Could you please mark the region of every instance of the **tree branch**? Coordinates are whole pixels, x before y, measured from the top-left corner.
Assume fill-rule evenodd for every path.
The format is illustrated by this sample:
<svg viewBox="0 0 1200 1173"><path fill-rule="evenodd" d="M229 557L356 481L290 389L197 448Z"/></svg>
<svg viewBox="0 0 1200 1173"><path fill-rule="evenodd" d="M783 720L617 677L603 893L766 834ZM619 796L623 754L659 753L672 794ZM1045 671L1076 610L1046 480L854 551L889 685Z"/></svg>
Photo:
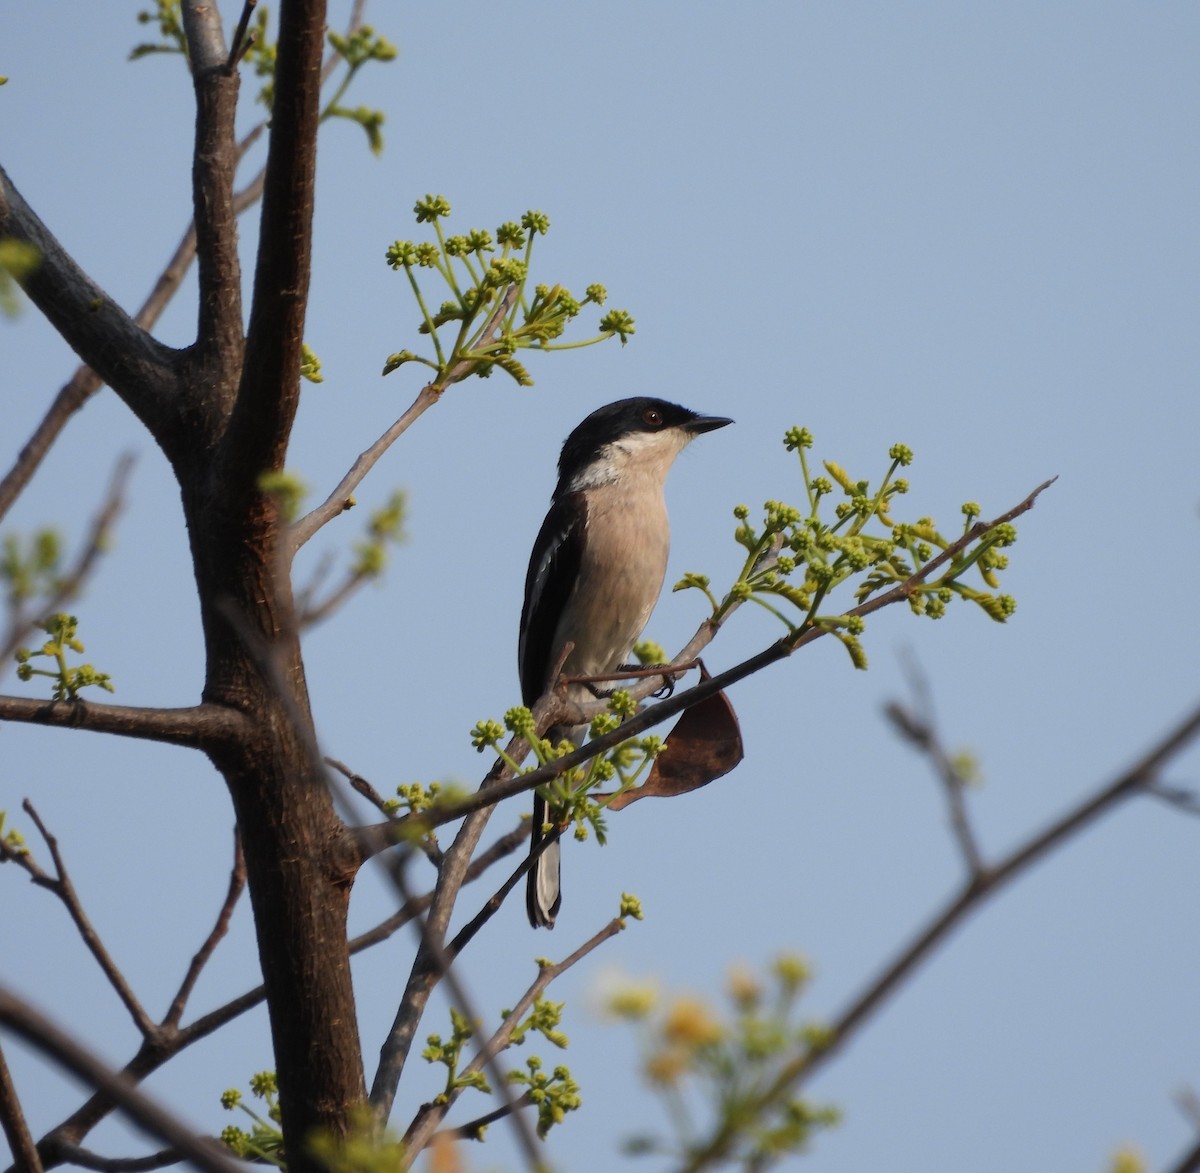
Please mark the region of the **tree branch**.
<svg viewBox="0 0 1200 1173"><path fill-rule="evenodd" d="M298 400L300 360L310 275L315 165L325 19L325 0L292 0L281 7L275 79L276 91L289 97L273 111L261 213L259 245L244 362L221 468L234 493L254 487L261 472L281 468Z"/></svg>
<svg viewBox="0 0 1200 1173"><path fill-rule="evenodd" d="M233 200L233 182L239 156L234 127L239 86L239 72L229 65L219 9L207 0L186 0L181 11L188 45L196 102L196 125L193 158L193 222L196 230L199 286L199 314L194 355L204 373L206 389L216 402L206 405L224 415L232 408L235 380L240 366L243 347L240 262L237 245L237 216Z"/></svg>
<svg viewBox="0 0 1200 1173"><path fill-rule="evenodd" d="M146 1039L154 1035L156 1027L100 938L84 909L68 872L56 838L48 829L29 799L25 799L22 805L26 813L34 823L49 849L55 872L54 876L48 875L27 850L17 852L0 841L0 859L14 862L28 874L34 884L49 891L62 902L82 939L119 999L125 1006L140 1034Z"/></svg>
<svg viewBox="0 0 1200 1173"><path fill-rule="evenodd" d="M828 628L816 625L798 634L789 633L758 653L696 685L640 710L611 732L590 741L571 753L517 777L499 760L478 791L468 798L387 823L357 829L363 854L367 857L413 834L462 818L551 780L659 724L707 698L783 659L828 634ZM979 522L909 578L844 613L861 618L910 597L925 580L987 532L1031 510L1041 492L1053 483L1053 478L1040 485L1019 504L993 520ZM539 730L554 724L582 725L607 708L604 701L577 703L548 692L535 706L534 714ZM659 673L628 689L636 700L658 689L661 676L672 676L672 665L688 664L713 637L720 626L706 619L683 651ZM514 739L505 752L516 761L522 760L529 750L521 739Z"/></svg>
<svg viewBox="0 0 1200 1173"><path fill-rule="evenodd" d="M1139 761L990 867L986 867L957 893L835 1019L829 1028L828 1040L821 1048L805 1051L783 1067L759 1099L757 1107L760 1112L784 1101L842 1050L872 1015L968 916L1039 859L1059 847L1125 799L1147 790L1167 763L1200 736L1200 705L1159 741ZM719 1128L709 1142L693 1152L681 1173L697 1173L724 1158L737 1138L733 1126L727 1123Z"/></svg>
<svg viewBox="0 0 1200 1173"><path fill-rule="evenodd" d="M459 364L447 374L445 383L441 385L429 384L422 388L408 409L366 450L362 452L343 479L323 503L293 524L289 532L291 557L323 526L340 514L353 506L353 492L390 446L431 406L438 401L447 386L466 377L470 372L472 364ZM491 338L511 308L516 298L516 286L510 286L501 297L483 327L481 341Z"/></svg>
<svg viewBox="0 0 1200 1173"><path fill-rule="evenodd" d="M462 1077L473 1075L492 1063L508 1045L515 1030L540 996L554 980L626 927L623 918L617 916L565 959L557 964L543 963L537 978L505 1018L503 1022L460 1073ZM459 1088L436 1101L422 1105L404 1137L406 1169L428 1143L435 1130L463 1089Z"/></svg>
<svg viewBox="0 0 1200 1173"><path fill-rule="evenodd" d="M533 1104L532 1094L528 1090L513 1101L512 1107L505 1105L461 1125L439 1131L430 1138L430 1142L436 1144L439 1138L470 1140L481 1140L483 1131L489 1125L509 1116L512 1112Z"/></svg>
<svg viewBox="0 0 1200 1173"><path fill-rule="evenodd" d="M246 869L238 831L235 827L234 838L234 860L229 879L227 894L211 931L193 958L178 991L169 1008L162 1024L167 1027L177 1027L199 976L219 943L227 933L232 914L246 884Z"/></svg>
<svg viewBox="0 0 1200 1173"><path fill-rule="evenodd" d="M146 1042L122 1070L126 1078L136 1082L146 1077L191 1045L207 1037L264 1001L266 989L261 984L180 1028L171 1023L171 1011L161 1025L156 1039ZM115 1104L101 1093L97 1093L46 1135L38 1146L43 1153L55 1155L72 1151L75 1143L111 1112ZM388 939L430 905L433 893L426 893L406 901L398 911L349 942L349 953L356 954ZM468 870L466 882L474 881L498 860L512 853L528 839L529 823L525 821L473 860ZM230 905L228 895L218 925ZM14 1168L7 1173L24 1173Z"/></svg>
<svg viewBox="0 0 1200 1173"><path fill-rule="evenodd" d="M241 1173L241 1167L214 1142L197 1136L174 1116L152 1100L125 1076L113 1071L66 1032L57 1027L26 1002L16 997L6 988L0 986L0 1024L89 1085L109 1096L136 1125L172 1146L204 1173Z"/></svg>
<svg viewBox="0 0 1200 1173"><path fill-rule="evenodd" d="M383 1045L369 1100L377 1121L385 1121L390 1114L400 1079L418 1027L431 993L447 971L443 961L445 935L458 893L464 881L470 860L495 805L485 804L465 819L450 848L443 856L428 913L422 924L421 939L393 1025Z"/></svg>
<svg viewBox="0 0 1200 1173"><path fill-rule="evenodd" d="M173 1148L140 1157L118 1158L106 1158L80 1146L64 1144L57 1150L63 1161L100 1173L145 1173L180 1163L185 1159L181 1153Z"/></svg>
<svg viewBox="0 0 1200 1173"><path fill-rule="evenodd" d="M82 700L57 701L0 695L0 722L7 720L52 727L68 728L107 733L201 749L234 740L245 732L246 717L227 707L213 704L161 709L106 704Z"/></svg>
<svg viewBox="0 0 1200 1173"><path fill-rule="evenodd" d="M47 412L19 454L13 466L0 483L0 521L25 488L68 421L105 383L90 366L79 366L68 382L61 388ZM140 327L149 331L178 289L196 253L196 233L194 223L189 225L167 265L157 279L154 286L133 320ZM233 199L235 211L240 215L261 197L264 171L260 171ZM260 124L247 134L239 145L239 155L261 134L264 125Z"/></svg>
<svg viewBox="0 0 1200 1173"><path fill-rule="evenodd" d="M1200 1138L1197 1138L1194 1144L1182 1155L1176 1163L1171 1166L1167 1173L1196 1173L1200 1168Z"/></svg>
<svg viewBox="0 0 1200 1173"><path fill-rule="evenodd" d="M478 1026L483 1021L472 1005L464 985L441 945L445 932L444 927L436 939L430 935L427 919L417 918L421 944L420 950L429 954L438 969L438 978L445 979L451 1003L467 1021ZM476 1070L487 1067L495 1084L496 1091L502 1100L515 1133L517 1142L530 1168L536 1168L539 1164L536 1141L528 1122L516 1112L516 1102L503 1071L499 1068L495 1054L483 1052ZM388 869L397 890L407 904L412 900L403 877L403 860ZM407 1137L402 1168L407 1169L420 1149L408 1147Z"/></svg>
<svg viewBox="0 0 1200 1173"><path fill-rule="evenodd" d="M14 1159L25 1173L43 1173L43 1165L30 1131L5 1058L0 1048L0 1121Z"/></svg>
<svg viewBox="0 0 1200 1173"><path fill-rule="evenodd" d="M35 269L20 280L26 293L73 350L110 385L157 439L175 415L175 405L170 402L169 390L174 384L177 353L158 342L142 329L86 275L22 198L4 170L0 167L0 237L10 237L36 248L41 261Z"/></svg>
<svg viewBox="0 0 1200 1173"><path fill-rule="evenodd" d="M833 1043L801 1065L805 1077L824 1064L902 982L912 970L934 950L964 918L1021 873L1124 800L1147 790L1165 765L1200 736L1200 705L1146 752L1140 760L993 865L984 867L927 925L894 960L837 1018L832 1029Z"/></svg>
<svg viewBox="0 0 1200 1173"><path fill-rule="evenodd" d="M945 749L935 727L932 701L928 682L913 659L909 657L906 664L910 687L915 695L915 709L909 709L898 702L890 702L884 707L885 714L899 734L927 756L941 784L948 804L951 827L970 877L978 877L984 869L981 851L966 808L964 789L967 783L959 769Z"/></svg>

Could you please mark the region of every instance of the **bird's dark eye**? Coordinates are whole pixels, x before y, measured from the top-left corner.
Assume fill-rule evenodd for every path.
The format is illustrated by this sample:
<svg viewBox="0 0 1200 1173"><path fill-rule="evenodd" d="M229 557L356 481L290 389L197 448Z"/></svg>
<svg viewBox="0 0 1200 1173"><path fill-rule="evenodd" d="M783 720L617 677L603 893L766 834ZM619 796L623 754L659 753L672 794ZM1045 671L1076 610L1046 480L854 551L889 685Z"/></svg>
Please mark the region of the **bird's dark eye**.
<svg viewBox="0 0 1200 1173"><path fill-rule="evenodd" d="M643 413L643 420L646 425L655 428L660 427L663 423L663 418L661 412L653 408L646 408Z"/></svg>

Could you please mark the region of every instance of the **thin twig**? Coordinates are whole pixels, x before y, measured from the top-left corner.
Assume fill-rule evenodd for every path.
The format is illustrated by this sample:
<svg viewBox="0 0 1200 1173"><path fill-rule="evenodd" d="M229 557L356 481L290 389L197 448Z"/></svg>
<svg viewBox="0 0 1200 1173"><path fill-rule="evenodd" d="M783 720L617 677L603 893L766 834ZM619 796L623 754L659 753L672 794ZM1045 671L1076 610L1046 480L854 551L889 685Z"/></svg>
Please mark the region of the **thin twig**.
<svg viewBox="0 0 1200 1173"><path fill-rule="evenodd" d="M491 1124L509 1115L511 1111L523 1108L533 1103L532 1094L528 1090L520 1096L514 1099L512 1109L505 1105L473 1120L452 1128L438 1130L430 1140L431 1144L436 1143L439 1138L474 1140L482 1139L482 1131Z"/></svg>
<svg viewBox="0 0 1200 1173"><path fill-rule="evenodd" d="M1148 750L1139 761L1023 843L952 897L833 1021L825 1044L819 1049L803 1051L782 1068L756 1101L760 1112L784 1101L843 1049L869 1019L966 918L1018 876L1125 799L1144 792L1168 762L1200 736L1200 705ZM680 1173L694 1173L714 1166L738 1138L734 1124L723 1124L709 1141L693 1151ZM1200 1159L1200 1144L1172 1172L1189 1173Z"/></svg>
<svg viewBox="0 0 1200 1173"><path fill-rule="evenodd" d="M0 645L0 663L8 663L45 616L58 612L79 595L93 572L100 557L109 547L112 530L125 505L125 492L134 461L132 454L125 454L118 461L111 478L101 506L92 518L87 535L72 565L57 583L53 592L39 603L37 615L30 615L25 607L15 603L8 629Z"/></svg>
<svg viewBox="0 0 1200 1173"><path fill-rule="evenodd" d="M324 763L334 769L345 777L353 789L383 813L388 814L388 803L369 781L354 771L350 767L340 760L328 756L324 758Z"/></svg>
<svg viewBox="0 0 1200 1173"><path fill-rule="evenodd" d="M1200 815L1200 797L1194 791L1161 783L1157 783L1146 787L1148 795L1158 798L1184 812L1193 815Z"/></svg>
<svg viewBox="0 0 1200 1173"><path fill-rule="evenodd" d="M325 599L316 604L306 600L304 608L298 608L297 625L301 630L305 630L323 621L336 611L368 581L374 577L371 573L361 570L349 570L343 580Z"/></svg>
<svg viewBox="0 0 1200 1173"><path fill-rule="evenodd" d="M324 584L334 567L336 560L332 551L326 550L321 555L307 583L302 587L294 587L295 610L298 617L297 624L302 631L305 625L304 617L312 609L314 596Z"/></svg>
<svg viewBox="0 0 1200 1173"><path fill-rule="evenodd" d="M970 877L978 877L986 870L977 837L970 821L965 800L966 781L943 745L936 728L929 682L912 656L904 658L904 667L914 699L914 706L910 709L895 701L885 704L884 712L899 734L927 757L941 784L948 806L952 830Z"/></svg>
<svg viewBox="0 0 1200 1173"><path fill-rule="evenodd" d="M230 46L225 69L231 73L250 48L254 40L254 35L247 36L247 30L254 10L257 5L257 0L245 0Z"/></svg>
<svg viewBox="0 0 1200 1173"><path fill-rule="evenodd" d="M354 505L353 492L391 445L430 407L439 400L447 386L466 377L475 364L459 363L451 370L440 385L428 384L422 388L408 409L367 449L362 453L326 500L292 525L289 534L290 549L292 557L321 527ZM485 324L482 337L486 340L498 327L511 308L516 296L516 286L509 286Z"/></svg>
<svg viewBox="0 0 1200 1173"><path fill-rule="evenodd" d="M25 854L25 869L35 883L56 895L66 908L84 943L119 998L126 1008L143 1038L150 1038L156 1033L156 1026L138 999L118 966L107 950L83 908L67 869L56 838L48 829L29 799L25 799L22 805L26 813L34 823L49 849L55 870L55 876L49 876L34 862L31 855Z"/></svg>
<svg viewBox="0 0 1200 1173"><path fill-rule="evenodd" d="M239 832L235 827L234 836L234 858L226 895L212 929L191 962L163 1021L164 1027L177 1027L200 974L220 942L226 934L236 905L246 884L246 869Z"/></svg>
<svg viewBox="0 0 1200 1173"><path fill-rule="evenodd" d="M352 939L349 947L352 955L388 938L419 914L428 909L433 899L433 892L428 892L404 902L400 909L371 929ZM527 841L530 833L529 819L523 819L514 830L503 836L472 860L463 881L464 886L474 881L499 860L511 854ZM462 948L449 947L454 955Z"/></svg>
<svg viewBox="0 0 1200 1173"><path fill-rule="evenodd" d="M335 517L354 506L353 492L386 451L439 397L439 392L430 385L425 385L410 406L369 448L362 452L346 474L325 501L292 525L289 535L290 548L293 556L316 532Z"/></svg>
<svg viewBox="0 0 1200 1173"><path fill-rule="evenodd" d="M144 1173L181 1163L185 1157L177 1150L172 1148L139 1157L113 1158L103 1157L86 1148L71 1144L61 1144L55 1154L65 1162L100 1173Z"/></svg>

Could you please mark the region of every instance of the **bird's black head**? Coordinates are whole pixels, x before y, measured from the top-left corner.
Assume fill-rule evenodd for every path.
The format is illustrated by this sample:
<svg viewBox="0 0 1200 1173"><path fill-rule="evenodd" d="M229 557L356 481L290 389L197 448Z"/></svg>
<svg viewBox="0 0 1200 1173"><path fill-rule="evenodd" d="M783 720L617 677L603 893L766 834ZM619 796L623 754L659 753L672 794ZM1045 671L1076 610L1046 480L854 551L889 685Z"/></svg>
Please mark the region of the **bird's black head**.
<svg viewBox="0 0 1200 1173"><path fill-rule="evenodd" d="M654 397L633 397L609 404L594 411L571 432L563 446L559 461L559 492L568 486L591 466L604 459L620 441L642 437L647 441L657 434L670 433L675 442L666 463L694 436L733 423L729 418L702 415L676 404Z"/></svg>

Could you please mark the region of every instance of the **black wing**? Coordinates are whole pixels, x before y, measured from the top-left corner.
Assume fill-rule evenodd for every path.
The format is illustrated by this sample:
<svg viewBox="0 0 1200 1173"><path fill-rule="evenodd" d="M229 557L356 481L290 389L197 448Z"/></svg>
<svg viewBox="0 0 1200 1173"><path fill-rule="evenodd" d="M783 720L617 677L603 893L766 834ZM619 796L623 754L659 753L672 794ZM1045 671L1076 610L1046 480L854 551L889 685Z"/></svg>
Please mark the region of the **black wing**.
<svg viewBox="0 0 1200 1173"><path fill-rule="evenodd" d="M554 501L544 521L534 546L527 575L518 654L518 662L523 702L531 707L544 691L548 682L546 678L560 649L553 646L556 629L578 577L581 561L586 505L582 494L570 494Z"/></svg>

